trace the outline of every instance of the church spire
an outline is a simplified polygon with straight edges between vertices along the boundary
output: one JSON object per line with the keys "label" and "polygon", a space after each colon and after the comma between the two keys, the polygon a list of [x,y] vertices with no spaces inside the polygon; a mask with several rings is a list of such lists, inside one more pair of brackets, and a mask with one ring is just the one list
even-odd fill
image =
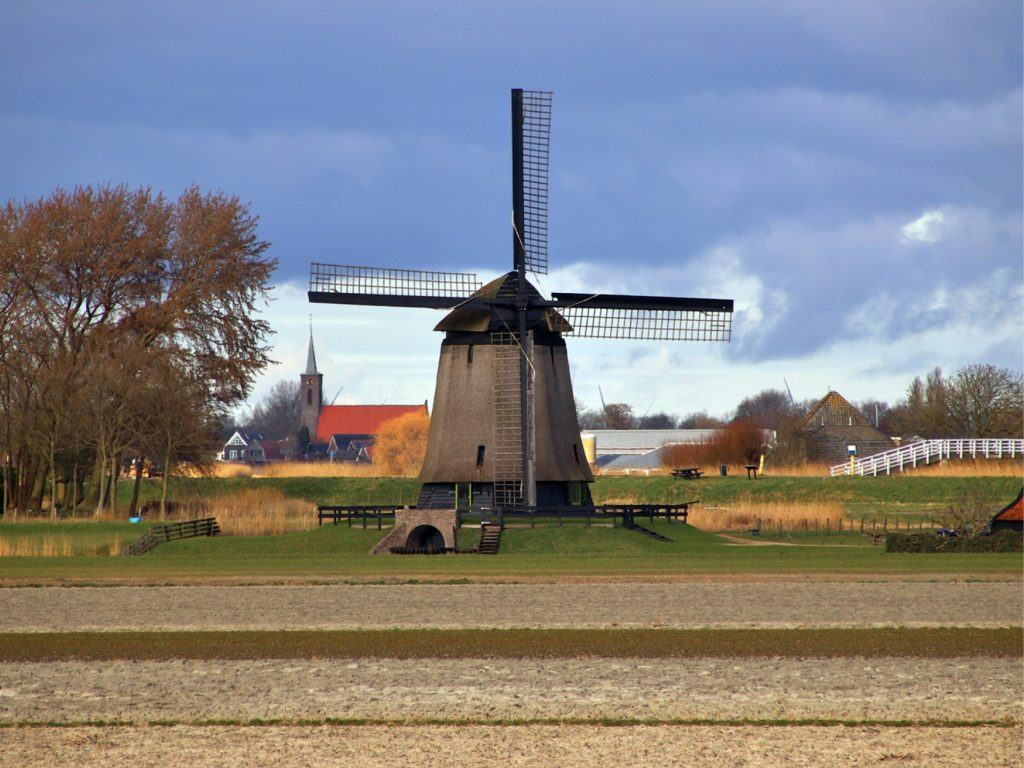
{"label": "church spire", "polygon": [[318,373],[316,363],[314,346],[311,321],[306,366],[305,374],[314,374]]}

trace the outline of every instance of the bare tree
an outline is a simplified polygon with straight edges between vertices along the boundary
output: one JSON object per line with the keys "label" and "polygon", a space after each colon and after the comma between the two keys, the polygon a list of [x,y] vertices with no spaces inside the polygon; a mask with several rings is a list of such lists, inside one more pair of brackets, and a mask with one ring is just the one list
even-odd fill
{"label": "bare tree", "polygon": [[676,417],[663,412],[650,414],[640,417],[637,421],[637,427],[640,429],[674,429],[677,421]]}
{"label": "bare tree", "polygon": [[773,389],[766,389],[757,394],[742,400],[737,407],[734,419],[738,421],[751,421],[763,428],[777,430],[786,421],[793,418],[796,412],[796,408],[787,393],[781,390]]}
{"label": "bare tree", "polygon": [[248,429],[266,436],[271,439],[284,439],[295,436],[300,426],[301,416],[300,388],[297,381],[281,380],[276,383],[254,408],[248,420]]}
{"label": "bare tree", "polygon": [[946,385],[944,401],[946,413],[958,436],[973,437],[1002,437],[1021,435],[1024,416],[1024,383],[1020,374],[1007,369],[984,364],[974,364],[959,369]]}

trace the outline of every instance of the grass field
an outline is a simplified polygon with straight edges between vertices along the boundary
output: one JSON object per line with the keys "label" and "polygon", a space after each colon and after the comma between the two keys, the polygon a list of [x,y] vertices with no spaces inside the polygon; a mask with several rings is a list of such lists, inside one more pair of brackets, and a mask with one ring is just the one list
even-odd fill
{"label": "grass field", "polygon": [[[376,557],[367,554],[382,535],[371,521],[368,529],[331,526],[259,536],[230,536],[174,542],[137,558],[109,557],[143,533],[145,526],[114,522],[32,522],[0,523],[0,579],[9,582],[95,581],[272,578],[499,578],[503,579],[584,576],[763,573],[768,574],[830,573],[843,574],[1022,574],[1024,558],[1011,554],[921,556],[886,554],[867,537],[818,533],[789,536],[781,543],[801,546],[761,545],[744,533],[723,537],[695,527],[658,522],[649,525],[674,541],[663,543],[629,530],[574,525],[505,529],[500,556]],[[677,502],[700,499],[695,516],[706,529],[716,529],[716,515],[788,514],[843,514],[848,520],[895,516],[917,522],[928,510],[954,505],[966,497],[996,509],[1019,490],[1020,480],[1012,477],[897,476],[884,478],[709,478],[691,482],[667,478],[600,478],[593,488],[597,502]],[[261,494],[281,499],[355,504],[410,502],[415,496],[417,481],[400,478],[185,478],[174,481],[175,497],[181,500],[256,499]],[[466,528],[459,546],[472,547],[479,532]],[[143,484],[142,499],[150,499],[157,490],[157,480]],[[304,510],[289,526],[313,527]]]}
{"label": "grass field", "polygon": [[[505,579],[615,575],[638,576],[670,576],[676,574],[789,574],[812,573],[857,574],[998,574],[1020,576],[1024,562],[1021,554],[956,554],[940,555],[888,554],[878,546],[749,546],[688,526],[655,521],[651,526],[674,540],[664,543],[628,530],[571,525],[533,529],[506,529],[500,556],[456,555],[428,557],[375,557],[368,553],[381,535],[377,530],[334,526],[275,536],[201,538],[164,544],[142,557],[0,557],[0,580],[22,582],[182,581],[190,579],[303,578],[312,580],[346,578]],[[84,522],[95,538],[110,525],[112,535],[121,535],[122,525]],[[0,526],[3,535],[9,526]]]}
{"label": "grass field", "polygon": [[[894,510],[935,507],[955,503],[965,497],[995,504],[1006,504],[1019,491],[1024,473],[1018,476],[984,477],[957,477],[911,475],[873,478],[771,477],[753,481],[737,477],[713,477],[687,482],[670,477],[599,477],[593,487],[595,502],[676,503],[697,499],[708,505],[749,501],[755,503],[781,502],[792,503],[833,501],[852,506],[860,505],[865,511],[890,507]],[[277,478],[174,478],[171,482],[171,497],[177,501],[206,500],[251,489],[272,488],[287,496],[319,503],[352,504],[413,504],[420,484],[412,478],[326,477],[281,477]],[[158,500],[160,491],[160,480],[143,480],[140,496],[143,502]],[[118,497],[124,500],[130,497],[130,483],[124,480]]]}

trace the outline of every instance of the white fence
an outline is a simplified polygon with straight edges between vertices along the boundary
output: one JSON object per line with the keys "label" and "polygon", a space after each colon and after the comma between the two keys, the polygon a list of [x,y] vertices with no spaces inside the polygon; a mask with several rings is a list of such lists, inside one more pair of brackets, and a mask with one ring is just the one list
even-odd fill
{"label": "white fence", "polygon": [[1024,456],[1024,439],[941,439],[925,440],[905,445],[886,451],[854,460],[851,473],[851,463],[847,462],[830,467],[830,476],[855,474],[859,476],[885,474],[945,459],[993,459],[1016,458]]}

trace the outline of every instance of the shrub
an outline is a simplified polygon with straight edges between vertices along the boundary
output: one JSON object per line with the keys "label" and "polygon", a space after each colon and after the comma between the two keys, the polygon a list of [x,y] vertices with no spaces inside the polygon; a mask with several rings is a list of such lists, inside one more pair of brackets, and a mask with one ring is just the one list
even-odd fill
{"label": "shrub", "polygon": [[990,536],[946,538],[933,533],[892,533],[887,535],[885,542],[885,552],[920,553],[935,553],[942,552],[963,553],[986,552],[1024,552],[1024,535],[1011,531],[1001,531]]}
{"label": "shrub", "polygon": [[373,450],[373,462],[382,474],[400,476],[416,476],[419,472],[426,450],[429,427],[429,417],[425,414],[416,412],[404,415],[382,424],[377,433]]}

